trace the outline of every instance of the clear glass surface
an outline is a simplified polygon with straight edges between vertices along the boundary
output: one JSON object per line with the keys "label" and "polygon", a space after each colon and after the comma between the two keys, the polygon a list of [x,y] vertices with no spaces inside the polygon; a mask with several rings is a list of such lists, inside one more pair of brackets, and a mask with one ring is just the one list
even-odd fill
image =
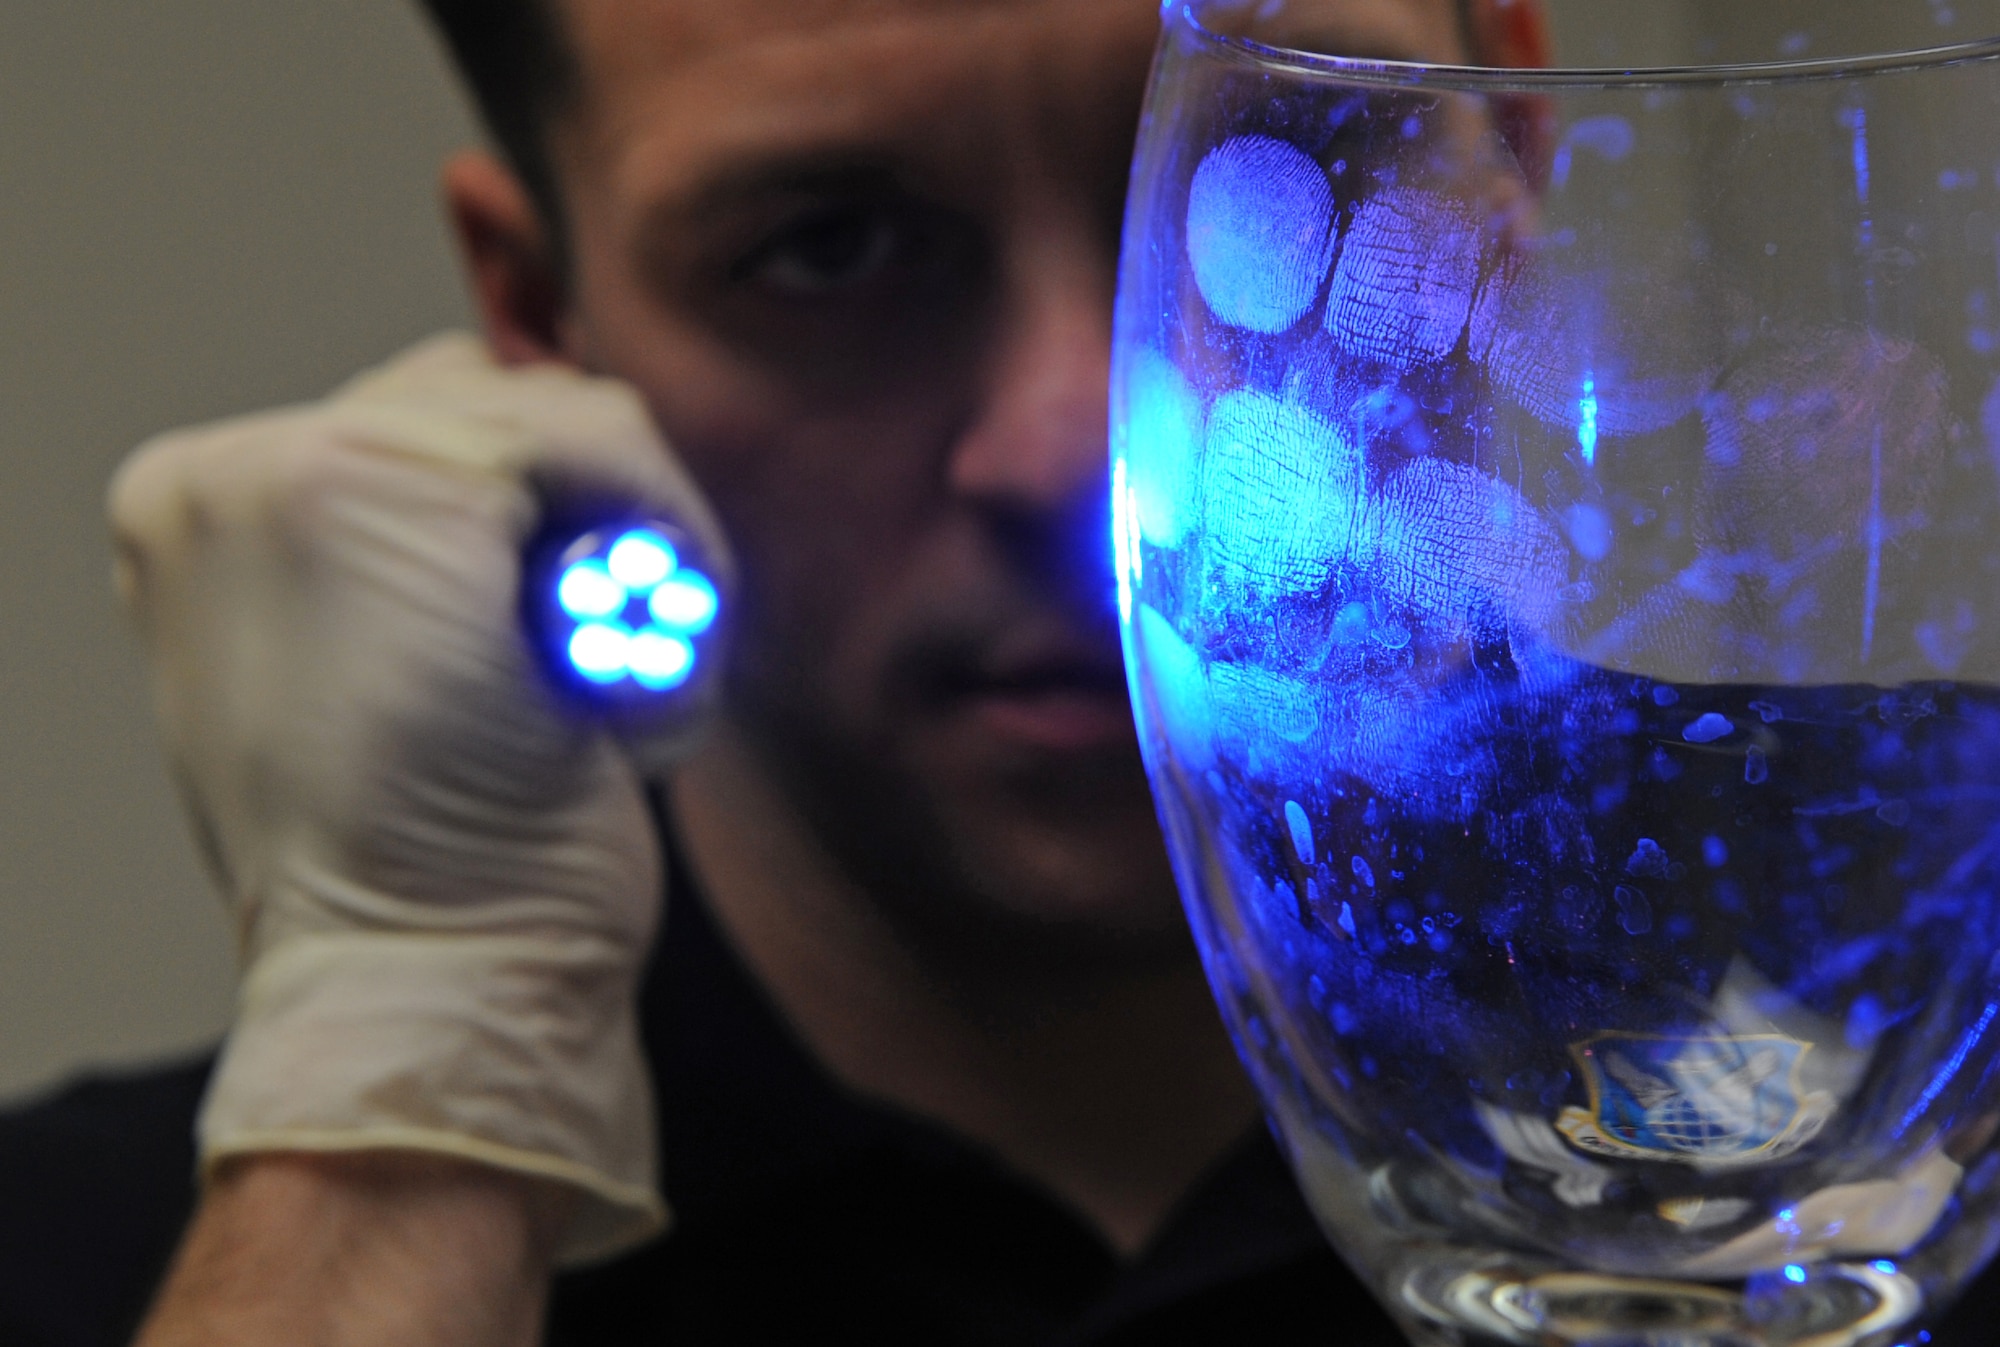
{"label": "clear glass surface", "polygon": [[2000,327],[2000,54],[1991,8],[1879,1],[1558,5],[1557,32],[1586,71],[1494,73],[1310,55],[1312,5],[1171,5],[1135,163],[1119,299],[1113,394],[1113,479],[1121,611],[1141,737],[1181,886],[1215,993],[1327,1235],[1420,1343],[1889,1346],[1915,1337],[2000,1244]]}

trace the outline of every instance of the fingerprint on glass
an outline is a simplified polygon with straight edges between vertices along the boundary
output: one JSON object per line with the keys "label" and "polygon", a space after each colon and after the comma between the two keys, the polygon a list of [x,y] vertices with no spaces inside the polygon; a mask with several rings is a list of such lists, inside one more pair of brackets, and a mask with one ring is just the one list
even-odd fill
{"label": "fingerprint on glass", "polygon": [[1278,333],[1291,328],[1311,307],[1330,262],[1334,197],[1323,168],[1294,146],[1267,136],[1245,136],[1230,140],[1209,153],[1195,174],[1187,205],[1187,248],[1196,282],[1211,309],[1226,323],[1255,332]]}
{"label": "fingerprint on glass", "polygon": [[1479,224],[1465,207],[1428,191],[1391,187],[1364,202],[1347,231],[1333,275],[1325,321],[1326,329],[1346,352],[1391,366],[1444,358],[1457,346],[1469,322],[1482,267]]}
{"label": "fingerprint on glass", "polygon": [[1218,399],[1210,414],[1201,477],[1205,546],[1228,586],[1258,593],[1310,590],[1326,580],[1334,563],[1348,554],[1361,516],[1364,478],[1359,450],[1336,427],[1296,404],[1256,392],[1236,391]]}

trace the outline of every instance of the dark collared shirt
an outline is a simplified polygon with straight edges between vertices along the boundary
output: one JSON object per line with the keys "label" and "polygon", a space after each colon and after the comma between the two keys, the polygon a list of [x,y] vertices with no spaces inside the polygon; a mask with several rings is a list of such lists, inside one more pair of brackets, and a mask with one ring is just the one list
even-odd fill
{"label": "dark collared shirt", "polygon": [[[562,1277],[551,1308],[550,1347],[603,1347],[863,1341],[875,1344],[1047,1344],[1054,1347],[1245,1343],[1259,1346],[1402,1347],[1398,1331],[1321,1240],[1269,1137],[1259,1129],[1200,1181],[1140,1258],[1121,1260],[1084,1221],[988,1153],[934,1124],[845,1092],[806,1053],[717,931],[685,876],[677,876],[665,934],[644,994],[644,1018],[659,1097],[664,1176],[677,1221],[669,1236],[607,1265]],[[0,1347],[124,1347],[193,1205],[191,1125],[208,1069],[207,1060],[143,1075],[82,1083],[35,1107],[0,1117]],[[2000,1342],[2000,1283],[1988,1276],[1934,1341],[1934,1347]]]}

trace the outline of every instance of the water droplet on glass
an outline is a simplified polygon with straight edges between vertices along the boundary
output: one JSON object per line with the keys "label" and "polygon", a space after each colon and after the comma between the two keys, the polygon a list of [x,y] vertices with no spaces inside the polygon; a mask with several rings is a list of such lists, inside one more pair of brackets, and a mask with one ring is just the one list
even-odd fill
{"label": "water droplet on glass", "polygon": [[1654,839],[1641,838],[1625,867],[1628,874],[1645,877],[1658,877],[1666,874],[1668,867],[1668,859],[1664,850]]}
{"label": "water droplet on glass", "polygon": [[1302,864],[1311,865],[1314,859],[1315,848],[1310,823],[1301,806],[1296,801],[1287,801],[1284,807],[1284,814],[1288,825],[1296,855]]}
{"label": "water droplet on glass", "polygon": [[1735,732],[1735,726],[1729,719],[1719,714],[1711,712],[1704,714],[1683,729],[1683,738],[1693,744],[1710,744]]}
{"label": "water droplet on glass", "polygon": [[1619,924],[1628,934],[1636,936],[1650,933],[1653,923],[1652,913],[1649,901],[1642,892],[1632,887],[1620,885],[1614,890],[1614,897],[1620,910]]}

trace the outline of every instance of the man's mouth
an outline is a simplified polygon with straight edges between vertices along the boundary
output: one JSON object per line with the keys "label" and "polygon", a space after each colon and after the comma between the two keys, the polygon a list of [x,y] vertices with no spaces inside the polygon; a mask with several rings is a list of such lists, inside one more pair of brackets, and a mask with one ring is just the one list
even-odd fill
{"label": "man's mouth", "polygon": [[1065,654],[1029,655],[966,672],[963,678],[953,680],[952,696],[989,734],[1043,750],[1076,751],[1101,747],[1131,737],[1132,727],[1127,689],[1121,666]]}

